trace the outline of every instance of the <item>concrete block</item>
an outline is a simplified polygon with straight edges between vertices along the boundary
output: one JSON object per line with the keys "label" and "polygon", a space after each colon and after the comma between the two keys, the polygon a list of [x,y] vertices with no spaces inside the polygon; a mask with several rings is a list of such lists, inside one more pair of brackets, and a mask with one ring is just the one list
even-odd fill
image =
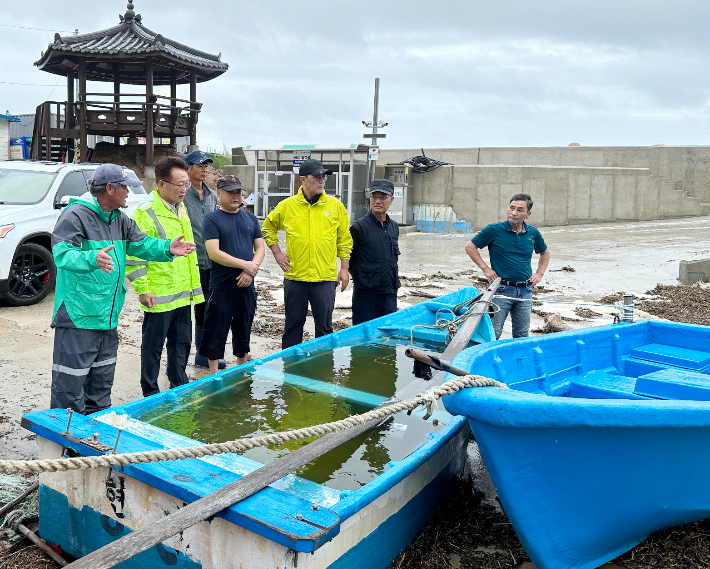
{"label": "concrete block", "polygon": [[609,175],[592,175],[591,183],[590,202],[590,221],[611,221],[613,208],[612,206],[613,186],[613,176]]}
{"label": "concrete block", "polygon": [[555,225],[566,225],[568,221],[567,206],[568,200],[569,176],[548,179],[545,182],[545,196],[544,223],[546,226]]}
{"label": "concrete block", "polygon": [[559,165],[566,166],[576,166],[599,167],[604,165],[604,156],[605,152],[603,148],[571,147],[560,149],[560,160]]}
{"label": "concrete block", "polygon": [[225,175],[234,175],[239,178],[244,188],[250,193],[254,190],[254,166],[244,165],[226,165],[223,169]]}
{"label": "concrete block", "polygon": [[659,191],[660,179],[656,176],[640,176],[636,178],[636,199],[637,219],[642,220],[649,220],[658,219],[659,203]]}
{"label": "concrete block", "polygon": [[490,223],[493,223],[501,220],[502,211],[500,201],[500,195],[499,184],[493,183],[482,183],[479,181],[476,194],[476,207],[474,225],[477,230]]}
{"label": "concrete block", "polygon": [[533,203],[532,215],[529,221],[534,225],[544,225],[544,212],[546,207],[545,184],[545,179],[537,178],[528,174],[529,170],[527,168],[523,181],[523,192],[531,196]]}
{"label": "concrete block", "polygon": [[614,183],[612,220],[626,220],[637,219],[636,204],[636,177],[618,174],[613,177]]}
{"label": "concrete block", "polygon": [[569,188],[567,198],[567,207],[568,221],[582,222],[590,220],[591,184],[591,174],[571,173],[569,177]]}
{"label": "concrete block", "polygon": [[521,165],[558,165],[560,149],[556,148],[521,148],[518,153],[518,163]]}
{"label": "concrete block", "polygon": [[700,281],[710,281],[710,259],[700,259],[702,260],[688,261],[680,261],[679,266],[679,280],[682,285],[690,285]]}
{"label": "concrete block", "polygon": [[232,149],[232,165],[248,165],[247,159],[245,155],[243,147],[236,147]]}

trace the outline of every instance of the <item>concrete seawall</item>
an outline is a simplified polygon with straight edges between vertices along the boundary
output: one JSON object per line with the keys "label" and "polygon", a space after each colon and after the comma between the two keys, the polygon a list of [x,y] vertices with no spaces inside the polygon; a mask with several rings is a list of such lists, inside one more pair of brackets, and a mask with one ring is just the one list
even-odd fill
{"label": "concrete seawall", "polygon": [[[571,147],[473,148],[425,149],[426,157],[452,164],[427,173],[410,175],[410,199],[417,228],[423,231],[469,231],[501,219],[511,196],[516,193],[529,193],[535,201],[532,223],[539,226],[658,219],[710,214],[710,146],[665,147]],[[380,151],[376,175],[384,177],[384,166],[422,154],[421,149],[384,150]],[[240,176],[246,187],[253,185],[253,157],[237,152],[238,165],[224,168]]]}

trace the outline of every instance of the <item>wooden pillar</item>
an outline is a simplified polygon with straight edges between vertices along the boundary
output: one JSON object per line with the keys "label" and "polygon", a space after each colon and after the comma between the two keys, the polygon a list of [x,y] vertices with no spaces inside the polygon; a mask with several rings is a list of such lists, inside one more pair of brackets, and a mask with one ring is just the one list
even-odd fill
{"label": "wooden pillar", "polygon": [[79,70],[78,74],[79,84],[79,91],[78,95],[79,111],[80,143],[79,141],[80,162],[87,162],[88,151],[87,136],[86,111],[87,89],[86,58],[82,56],[79,60]]}
{"label": "wooden pillar", "polygon": [[146,167],[154,167],[154,135],[153,112],[153,61],[152,57],[147,57],[146,64],[146,110],[145,115],[146,137]]}
{"label": "wooden pillar", "polygon": [[[196,108],[197,97],[196,93],[197,85],[197,74],[195,70],[192,70],[190,78],[190,96],[191,108],[194,109]],[[196,134],[197,113],[192,109],[191,116],[191,124],[190,141],[190,145],[193,146],[197,145]]]}
{"label": "wooden pillar", "polygon": [[[120,87],[121,83],[120,78],[120,68],[119,63],[113,63],[114,87],[114,128],[118,129],[120,106]],[[116,133],[114,136],[114,145],[120,145],[120,136]]]}
{"label": "wooden pillar", "polygon": [[[172,107],[177,107],[177,71],[172,69],[171,74],[171,91],[170,89],[171,105]],[[177,108],[173,108],[171,111],[171,127],[172,133],[170,137],[170,141],[171,145],[176,146],[176,139],[175,130],[177,123],[178,113]]]}
{"label": "wooden pillar", "polygon": [[[74,87],[74,71],[70,69],[67,74],[67,103],[65,111],[65,127],[67,131],[70,131],[74,128],[75,124]],[[73,162],[75,153],[75,138],[68,132],[66,141],[67,143],[67,162],[69,163]]]}

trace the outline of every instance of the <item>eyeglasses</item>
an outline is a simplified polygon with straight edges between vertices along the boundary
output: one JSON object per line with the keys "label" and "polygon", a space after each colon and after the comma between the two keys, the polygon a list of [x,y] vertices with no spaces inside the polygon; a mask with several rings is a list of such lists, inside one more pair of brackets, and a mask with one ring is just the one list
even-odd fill
{"label": "eyeglasses", "polygon": [[320,175],[312,175],[313,178],[319,181],[326,181],[328,177],[328,174],[322,174]]}
{"label": "eyeglasses", "polygon": [[385,201],[391,197],[389,194],[377,193],[371,193],[370,196],[371,199],[377,201]]}
{"label": "eyeglasses", "polygon": [[191,185],[190,182],[183,182],[178,184],[165,180],[161,180],[164,182],[182,189],[189,189],[190,185]]}

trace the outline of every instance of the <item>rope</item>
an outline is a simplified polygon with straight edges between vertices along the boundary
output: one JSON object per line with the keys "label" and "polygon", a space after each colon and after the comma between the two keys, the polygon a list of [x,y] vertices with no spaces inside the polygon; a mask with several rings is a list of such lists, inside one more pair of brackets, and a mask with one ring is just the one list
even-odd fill
{"label": "rope", "polygon": [[201,458],[217,454],[243,452],[257,447],[280,444],[290,441],[328,434],[405,411],[410,411],[422,405],[430,409],[434,400],[469,387],[491,387],[508,388],[505,384],[482,376],[468,375],[455,378],[440,386],[433,387],[409,400],[387,403],[363,414],[350,416],[342,420],[285,432],[278,432],[263,436],[185,448],[160,450],[122,454],[109,454],[97,456],[25,461],[19,460],[0,460],[0,473],[16,474],[21,473],[60,472],[90,468],[113,466],[118,467],[134,464]]}

